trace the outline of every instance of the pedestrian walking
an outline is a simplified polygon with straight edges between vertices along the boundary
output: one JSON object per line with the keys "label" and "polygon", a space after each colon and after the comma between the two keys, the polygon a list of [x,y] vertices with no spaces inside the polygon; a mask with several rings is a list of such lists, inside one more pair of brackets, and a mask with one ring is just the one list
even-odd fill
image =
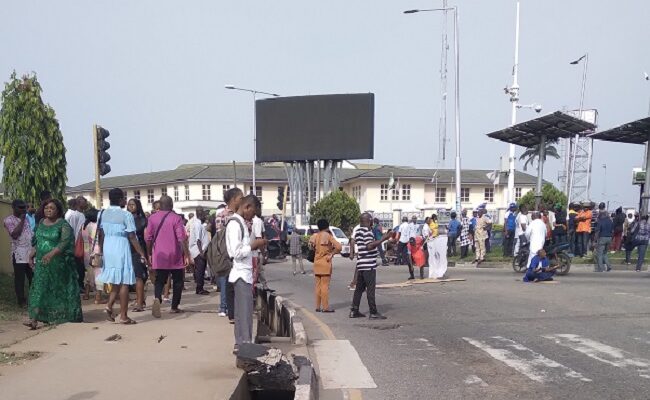
{"label": "pedestrian walking", "polygon": [[29,294],[28,305],[29,322],[24,324],[31,329],[36,329],[39,321],[49,324],[56,324],[68,322],[82,322],[83,318],[82,313],[74,254],[74,234],[72,228],[63,218],[63,205],[57,200],[51,199],[43,202],[43,217],[38,224],[32,241],[35,245],[30,254],[30,264],[34,269],[34,274]]}
{"label": "pedestrian walking", "polygon": [[608,258],[608,252],[611,245],[613,233],[614,233],[614,223],[606,210],[601,210],[598,217],[597,224],[595,228],[595,239],[597,244],[596,249],[596,259],[597,265],[594,271],[599,272],[611,271],[611,265]]}
{"label": "pedestrian walking", "polygon": [[64,217],[66,221],[72,227],[74,235],[75,251],[75,264],[77,269],[78,283],[82,291],[84,291],[84,287],[85,267],[82,253],[78,253],[78,249],[83,248],[82,238],[81,234],[85,220],[85,217],[83,213],[87,207],[87,202],[85,198],[80,196],[80,197],[68,201],[68,209],[65,214]]}
{"label": "pedestrian walking", "polygon": [[486,215],[486,210],[482,208],[478,210],[478,217],[476,225],[475,236],[475,242],[476,250],[475,259],[473,262],[478,267],[481,263],[485,261],[486,249],[486,240],[488,236],[487,232],[489,228],[490,223]]}
{"label": "pedestrian walking", "polygon": [[515,203],[511,203],[506,214],[504,219],[503,232],[504,237],[503,246],[503,257],[512,257],[514,248],[516,226],[517,214],[517,206]]}
{"label": "pedestrian walking", "polygon": [[289,241],[289,251],[291,256],[293,269],[293,277],[298,273],[297,268],[298,263],[300,267],[301,274],[305,275],[305,271],[303,263],[302,248],[302,236],[294,228],[291,233]]}
{"label": "pedestrian walking", "polygon": [[141,262],[146,265],[147,261],[146,254],[137,239],[136,232],[137,230],[133,216],[130,212],[123,209],[126,204],[123,191],[117,187],[109,191],[109,198],[110,206],[99,214],[99,248],[103,261],[103,265],[99,280],[113,286],[105,310],[108,320],[114,322],[113,306],[119,294],[120,312],[119,323],[127,325],[136,324],[128,315],[129,286],[137,283],[132,259],[131,246],[135,248]]}
{"label": "pedestrian walking", "polygon": [[452,211],[450,215],[451,220],[448,225],[447,231],[448,241],[448,247],[447,256],[456,256],[457,254],[456,247],[456,243],[459,235],[461,231],[461,223],[457,220],[457,216],[456,212]]}
{"label": "pedestrian walking", "polygon": [[[357,279],[349,318],[355,318],[366,317],[359,311],[360,301],[365,290],[369,307],[369,319],[385,319],[387,318],[378,312],[375,301],[376,272],[378,251],[377,253],[377,247],[392,237],[392,233],[386,233],[381,240],[375,240],[371,228],[371,223],[372,219],[369,213],[363,213],[360,218],[360,226],[355,235],[355,243],[358,249],[358,255],[356,267],[357,275]],[[411,279],[413,279],[413,272],[412,267],[410,265]]]}
{"label": "pedestrian walking", "polygon": [[[398,239],[397,253],[398,251],[398,265],[402,265],[404,263],[408,264],[409,278],[407,279],[411,280],[414,279],[414,272],[407,246],[409,242],[411,235],[411,227],[406,216],[402,218],[402,223],[399,227],[397,241]],[[355,237],[354,235],[356,245],[356,234]]]}
{"label": "pedestrian walking", "polygon": [[99,211],[93,208],[86,211],[85,216],[86,221],[82,233],[84,244],[84,260],[86,267],[86,287],[93,289],[95,292],[94,304],[102,304],[104,301],[102,295],[104,291],[104,283],[98,279],[102,270],[100,251],[98,240],[99,240],[98,227],[98,219]]}
{"label": "pedestrian walking", "polygon": [[189,250],[194,266],[195,293],[198,295],[209,295],[209,293],[205,288],[205,276],[207,264],[205,256],[205,251],[209,242],[208,233],[204,224],[207,217],[205,210],[201,206],[197,207],[195,216],[188,222],[189,228]]}
{"label": "pedestrian walking", "polygon": [[28,287],[32,285],[33,271],[29,264],[30,262],[30,253],[32,249],[32,242],[33,232],[27,218],[27,205],[24,200],[17,199],[12,202],[12,214],[4,219],[4,226],[8,233],[11,239],[11,252],[14,275],[14,288],[18,306],[23,307],[27,305],[27,301],[25,293],[25,279],[28,283]]}
{"label": "pedestrian walking", "polygon": [[[470,221],[467,217],[467,210],[462,210],[460,224],[461,224],[460,239],[460,246],[461,250],[460,259],[465,259],[468,255],[468,248],[471,243],[470,228]],[[513,230],[512,236],[514,236],[514,232]]]}
{"label": "pedestrian walking", "polygon": [[[130,245],[133,269],[135,274],[136,280],[135,288],[136,292],[136,299],[134,308],[131,310],[134,312],[143,312],[146,305],[145,300],[145,284],[149,276],[146,262],[143,262],[141,255],[135,247]],[[131,213],[133,217],[136,229],[135,233],[138,243],[146,256],[147,250],[145,238],[145,232],[148,222],[143,210],[140,200],[133,198],[127,202],[127,211]]]}
{"label": "pedestrian walking", "polygon": [[226,239],[227,251],[232,260],[232,268],[229,274],[228,280],[234,287],[234,326],[235,346],[234,353],[238,352],[240,345],[252,342],[253,314],[253,251],[263,248],[266,244],[266,239],[252,239],[246,222],[251,223],[257,209],[256,201],[260,201],[252,194],[242,199],[238,210],[229,220],[226,226]]}
{"label": "pedestrian walking", "polygon": [[160,201],[160,210],[150,216],[145,234],[147,249],[152,269],[156,271],[154,298],[152,314],[155,318],[160,318],[163,289],[170,274],[172,282],[172,290],[171,313],[181,313],[182,311],[179,307],[183,290],[185,269],[190,263],[190,257],[186,233],[182,217],[173,211],[173,202],[170,196],[161,196]]}
{"label": "pedestrian walking", "polygon": [[339,254],[342,250],[342,246],[333,236],[329,228],[329,222],[324,219],[317,220],[317,225],[319,232],[312,235],[309,241],[309,246],[315,251],[314,266],[315,296],[316,312],[330,313],[335,311],[329,306],[329,289],[332,272],[332,260],[335,254]]}

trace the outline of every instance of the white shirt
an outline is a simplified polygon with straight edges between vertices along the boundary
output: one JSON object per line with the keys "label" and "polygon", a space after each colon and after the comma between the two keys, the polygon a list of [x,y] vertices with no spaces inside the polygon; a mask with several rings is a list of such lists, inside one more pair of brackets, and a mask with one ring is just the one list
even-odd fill
{"label": "white shirt", "polygon": [[[226,243],[228,254],[233,260],[233,266],[230,272],[228,280],[231,284],[240,279],[244,280],[248,284],[253,284],[252,263],[252,252],[250,244],[250,234],[247,228],[244,220],[240,215],[235,213],[227,225],[226,230]],[[234,219],[239,220],[244,227],[243,238],[241,226]]]}
{"label": "white shirt", "polygon": [[398,232],[400,235],[399,242],[404,243],[408,243],[411,236],[410,235],[411,227],[410,229],[410,224],[407,222],[402,222],[402,223],[399,227]]}
{"label": "white shirt", "polygon": [[85,222],[85,218],[84,214],[78,211],[74,210],[68,210],[65,214],[65,220],[69,223],[73,230],[75,240],[76,241],[83,228]]}
{"label": "white shirt", "polygon": [[[254,216],[252,222],[252,234],[255,239],[260,238],[262,238],[262,236],[264,232],[264,224],[262,219],[256,216]],[[254,250],[253,255],[257,256],[261,252],[258,250]]]}
{"label": "white shirt", "polygon": [[545,224],[541,218],[531,221],[526,230],[526,236],[529,240],[530,244],[530,255],[532,256],[536,255],[537,251],[543,248],[546,238],[547,228]]}
{"label": "white shirt", "polygon": [[425,223],[422,228],[422,237],[426,240],[431,236],[432,232],[429,226]]}
{"label": "white shirt", "polygon": [[415,238],[417,235],[417,226],[415,223],[411,222],[410,224],[409,222],[409,239],[411,238]]}
{"label": "white shirt", "polygon": [[524,224],[528,227],[530,225],[530,221],[528,216],[527,214],[525,215],[521,213],[519,213],[516,219],[515,239],[516,238],[520,238],[518,237],[525,233],[523,229],[522,228],[522,224]]}
{"label": "white shirt", "polygon": [[200,239],[202,250],[205,251],[209,243],[208,233],[204,226],[199,219],[195,218],[188,223],[189,227],[189,245],[190,257],[195,258],[201,254],[198,246],[198,242]]}

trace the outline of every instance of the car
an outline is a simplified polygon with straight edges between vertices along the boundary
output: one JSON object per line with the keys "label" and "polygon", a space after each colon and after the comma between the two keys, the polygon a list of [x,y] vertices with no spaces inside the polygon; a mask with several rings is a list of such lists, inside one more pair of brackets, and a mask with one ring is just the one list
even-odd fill
{"label": "car", "polygon": [[[344,257],[348,257],[350,254],[350,240],[341,229],[335,226],[330,226],[329,229],[336,241],[340,243],[342,247],[341,255]],[[291,230],[296,232],[301,235],[311,235],[319,231],[316,225],[312,225],[308,226],[304,225],[300,225],[292,228]]]}

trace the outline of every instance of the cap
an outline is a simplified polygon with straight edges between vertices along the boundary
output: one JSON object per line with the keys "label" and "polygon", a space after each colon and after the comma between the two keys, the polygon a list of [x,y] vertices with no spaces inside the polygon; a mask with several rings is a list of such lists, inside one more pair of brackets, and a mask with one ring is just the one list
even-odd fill
{"label": "cap", "polygon": [[510,203],[509,206],[509,208],[515,208],[517,207],[516,203]]}

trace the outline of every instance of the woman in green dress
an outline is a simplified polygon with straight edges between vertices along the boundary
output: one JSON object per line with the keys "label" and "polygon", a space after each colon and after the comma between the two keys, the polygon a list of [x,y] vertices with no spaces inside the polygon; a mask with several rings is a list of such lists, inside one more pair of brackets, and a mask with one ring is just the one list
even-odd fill
{"label": "woman in green dress", "polygon": [[35,266],[34,277],[29,295],[28,310],[30,320],[26,325],[35,330],[39,321],[50,324],[56,324],[68,322],[82,322],[82,316],[80,296],[77,280],[77,272],[74,257],[74,235],[71,227],[63,218],[63,208],[59,200],[48,200],[44,205],[44,213],[45,217],[36,228],[33,238],[33,243],[35,247],[32,252],[31,263]]}

